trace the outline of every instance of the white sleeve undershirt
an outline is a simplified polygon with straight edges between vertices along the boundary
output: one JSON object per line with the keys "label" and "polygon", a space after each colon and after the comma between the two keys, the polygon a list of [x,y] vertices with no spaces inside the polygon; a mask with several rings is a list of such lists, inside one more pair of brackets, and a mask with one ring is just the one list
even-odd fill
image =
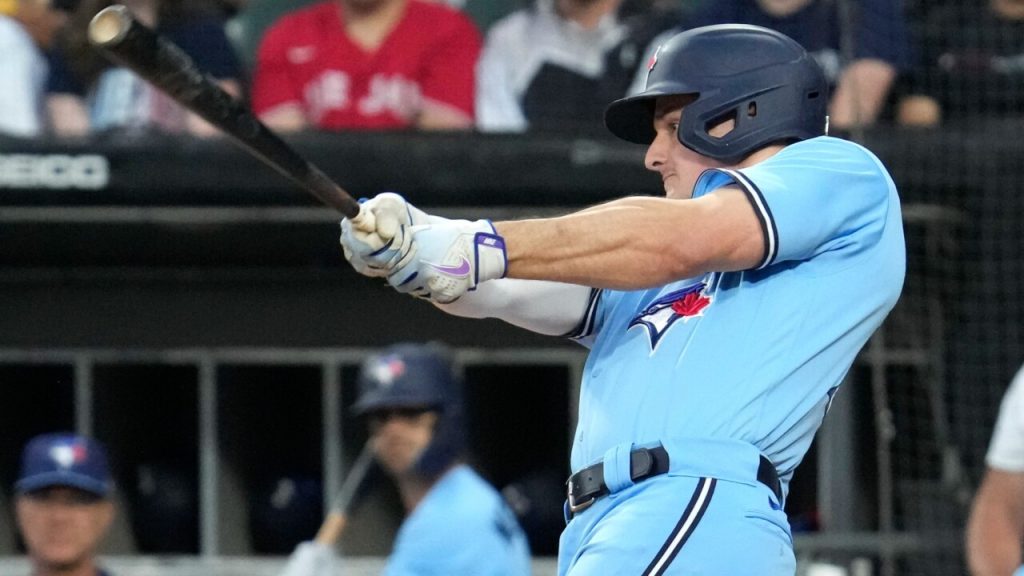
{"label": "white sleeve undershirt", "polygon": [[455,302],[448,304],[434,304],[448,314],[471,318],[498,318],[510,324],[541,334],[550,335],[566,335],[578,325],[586,313],[592,288],[585,286],[545,281],[512,279],[507,278],[479,284],[476,290],[465,294]]}

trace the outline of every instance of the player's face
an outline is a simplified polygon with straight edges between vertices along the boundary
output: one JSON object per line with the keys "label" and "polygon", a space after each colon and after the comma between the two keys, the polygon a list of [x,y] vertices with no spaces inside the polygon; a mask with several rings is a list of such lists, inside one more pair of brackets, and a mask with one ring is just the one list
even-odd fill
{"label": "player's face", "polygon": [[438,412],[422,409],[400,409],[374,412],[370,417],[370,430],[374,440],[374,447],[377,459],[392,475],[402,475],[408,473],[431,441],[438,418]]}
{"label": "player's face", "polygon": [[91,559],[113,520],[113,506],[110,501],[80,490],[68,487],[51,487],[18,496],[16,506],[18,524],[33,562],[49,571],[65,571],[80,566]]}
{"label": "player's face", "polygon": [[[692,197],[694,185],[702,172],[708,168],[723,167],[723,163],[702,155],[683,146],[677,137],[678,128],[685,106],[694,99],[691,95],[659,97],[656,102],[654,120],[655,137],[648,149],[645,159],[645,167],[661,175],[667,198],[683,199]],[[719,130],[726,134],[732,126],[723,126],[711,131],[713,135],[718,135]]]}

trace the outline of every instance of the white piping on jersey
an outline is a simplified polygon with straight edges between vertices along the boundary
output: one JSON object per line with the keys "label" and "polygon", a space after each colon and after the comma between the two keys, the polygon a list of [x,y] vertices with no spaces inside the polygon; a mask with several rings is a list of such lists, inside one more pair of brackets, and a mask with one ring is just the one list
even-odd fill
{"label": "white piping on jersey", "polygon": [[761,269],[772,263],[777,255],[778,245],[778,240],[770,211],[767,207],[763,198],[758,188],[741,172],[737,170],[723,169],[721,171],[732,177],[738,184],[744,188],[760,215],[765,229],[765,235],[767,243],[765,260],[755,269]]}
{"label": "white piping on jersey", "polygon": [[590,299],[581,324],[580,330],[575,334],[568,336],[572,339],[581,339],[592,335],[595,321],[598,300],[601,290],[596,288],[591,290]]}

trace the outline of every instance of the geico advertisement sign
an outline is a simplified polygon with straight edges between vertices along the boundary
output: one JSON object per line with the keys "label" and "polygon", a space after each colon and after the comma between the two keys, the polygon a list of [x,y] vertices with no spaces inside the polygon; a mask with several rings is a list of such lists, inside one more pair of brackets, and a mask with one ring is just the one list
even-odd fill
{"label": "geico advertisement sign", "polygon": [[108,186],[110,173],[107,158],[100,155],[75,155],[53,154],[43,155],[21,154],[0,154],[0,188],[99,189]]}

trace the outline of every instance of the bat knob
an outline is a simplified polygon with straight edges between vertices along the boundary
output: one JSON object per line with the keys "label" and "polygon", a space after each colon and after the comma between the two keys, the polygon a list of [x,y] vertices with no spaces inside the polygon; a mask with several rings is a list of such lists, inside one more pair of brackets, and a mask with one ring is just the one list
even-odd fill
{"label": "bat knob", "polygon": [[366,232],[373,232],[376,228],[376,219],[374,215],[371,211],[361,207],[359,213],[350,219],[351,222],[354,228]]}
{"label": "bat knob", "polygon": [[88,39],[97,46],[105,46],[117,44],[124,39],[132,25],[133,19],[127,8],[122,5],[113,5],[102,10],[93,17],[88,28]]}

